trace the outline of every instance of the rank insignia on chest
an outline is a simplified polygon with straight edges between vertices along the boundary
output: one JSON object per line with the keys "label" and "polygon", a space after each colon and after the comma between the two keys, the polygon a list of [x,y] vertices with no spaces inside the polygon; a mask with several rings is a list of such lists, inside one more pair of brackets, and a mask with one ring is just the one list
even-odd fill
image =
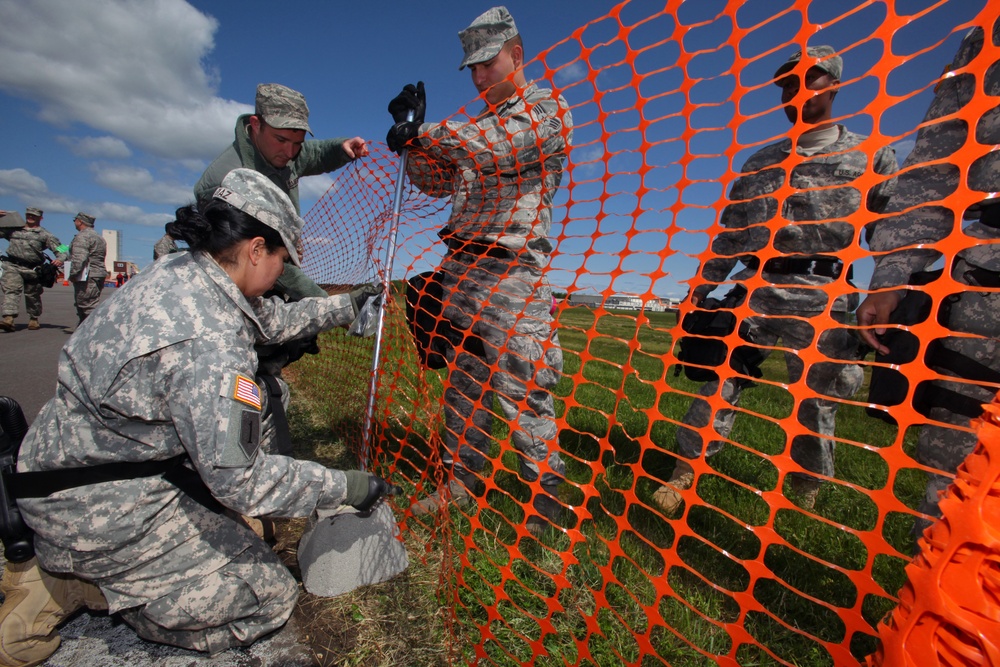
{"label": "rank insignia on chest", "polygon": [[236,375],[232,394],[232,398],[251,406],[258,410],[261,410],[261,396],[259,388],[255,382],[241,375]]}

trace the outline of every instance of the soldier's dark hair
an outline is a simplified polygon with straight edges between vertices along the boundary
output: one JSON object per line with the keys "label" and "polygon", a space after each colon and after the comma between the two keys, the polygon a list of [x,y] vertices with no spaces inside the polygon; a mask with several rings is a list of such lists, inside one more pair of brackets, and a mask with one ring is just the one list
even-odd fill
{"label": "soldier's dark hair", "polygon": [[236,263],[235,255],[236,247],[240,242],[257,237],[262,237],[270,253],[286,247],[278,232],[245,213],[218,199],[211,198],[202,200],[196,204],[179,208],[176,212],[176,220],[166,225],[165,230],[173,238],[184,241],[192,251],[202,251],[208,253],[221,264],[231,265]]}

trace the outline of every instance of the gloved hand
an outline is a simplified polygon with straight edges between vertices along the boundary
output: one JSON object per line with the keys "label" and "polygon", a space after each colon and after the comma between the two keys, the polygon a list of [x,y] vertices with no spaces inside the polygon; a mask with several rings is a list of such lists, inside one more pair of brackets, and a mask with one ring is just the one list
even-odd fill
{"label": "gloved hand", "polygon": [[[419,81],[416,86],[408,83],[399,94],[388,104],[388,111],[392,116],[395,123],[410,121],[416,122],[418,125],[424,122],[426,106],[426,99],[423,81]],[[413,118],[407,118],[409,111],[413,111]]]}
{"label": "gloved hand", "polygon": [[396,123],[389,131],[386,138],[386,142],[389,148],[398,155],[409,146],[406,145],[415,138],[419,133],[420,124],[416,122],[409,122],[405,121]]}
{"label": "gloved hand", "polygon": [[390,483],[376,475],[362,471],[349,470],[344,473],[347,478],[347,492],[344,504],[350,505],[362,512],[368,511],[383,495],[401,495],[402,489],[398,486]]}
{"label": "gloved hand", "polygon": [[384,291],[384,287],[382,283],[365,283],[354,287],[348,294],[351,299],[355,319],[358,316],[367,301],[369,297],[378,295]]}

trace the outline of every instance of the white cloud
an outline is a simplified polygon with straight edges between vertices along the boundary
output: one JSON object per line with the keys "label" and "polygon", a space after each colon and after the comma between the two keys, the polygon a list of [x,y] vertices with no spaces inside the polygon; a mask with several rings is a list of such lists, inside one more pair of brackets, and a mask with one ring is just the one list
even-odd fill
{"label": "white cloud", "polygon": [[120,139],[108,136],[79,138],[64,136],[59,136],[58,141],[68,147],[76,156],[95,158],[117,158],[122,159],[130,157],[132,154],[126,143]]}
{"label": "white cloud", "polygon": [[180,206],[193,200],[193,193],[190,185],[162,182],[156,179],[147,169],[123,165],[97,164],[90,165],[96,183],[136,199],[157,203]]}
{"label": "white cloud", "polygon": [[100,2],[67,2],[63,0],[0,0],[0,88],[12,95],[36,102],[42,119],[59,127],[81,123],[160,157],[180,159],[211,159],[230,141],[235,116],[253,111],[251,106],[214,96],[219,74],[204,67],[204,59],[213,50],[218,21],[181,0],[104,0]]}
{"label": "white cloud", "polygon": [[911,138],[903,139],[894,143],[893,147],[895,150],[898,163],[902,165],[906,158],[913,149],[915,145],[915,139]]}
{"label": "white cloud", "polygon": [[[87,212],[103,220],[151,227],[160,226],[173,219],[173,215],[161,213],[149,213],[138,207],[111,202],[94,202],[84,201],[50,192],[44,180],[21,168],[9,170],[0,170],[0,195],[17,197],[24,205],[42,208],[47,213],[62,213],[73,215],[80,211]],[[186,202],[182,199],[178,205]]]}
{"label": "white cloud", "polygon": [[48,189],[45,181],[22,168],[6,170],[0,170],[0,194],[18,196],[22,197],[40,195],[46,193]]}
{"label": "white cloud", "polygon": [[304,201],[308,200],[313,201],[320,199],[329,189],[334,180],[327,174],[318,175],[300,178],[299,182],[300,200]]}

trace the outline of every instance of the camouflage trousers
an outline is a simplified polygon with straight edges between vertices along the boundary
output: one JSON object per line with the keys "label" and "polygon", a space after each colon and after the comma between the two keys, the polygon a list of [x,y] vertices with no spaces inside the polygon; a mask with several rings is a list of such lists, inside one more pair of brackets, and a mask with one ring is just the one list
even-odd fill
{"label": "camouflage trousers", "polygon": [[37,319],[42,313],[42,295],[43,289],[34,270],[7,262],[3,262],[3,274],[0,278],[0,287],[3,293],[3,299],[2,316],[12,315],[16,317],[19,313],[21,299],[23,294],[25,305],[25,310],[29,318]]}
{"label": "camouflage trousers", "polygon": [[[929,515],[939,516],[938,503],[939,495],[951,482],[958,467],[973,450],[978,440],[976,434],[967,429],[971,418],[966,414],[953,412],[948,400],[930,409],[929,416],[934,423],[924,425],[918,437],[915,454],[918,463],[948,474],[931,476],[919,510]],[[950,305],[948,328],[974,337],[948,337],[941,341],[944,347],[1000,373],[1000,294],[993,292],[981,292],[971,289],[945,298]],[[936,386],[968,397],[979,403],[991,403],[997,393],[995,387],[963,382],[956,377],[956,381],[936,380]],[[940,368],[941,375],[958,376],[955,371]],[[961,280],[963,262],[959,259],[956,279]]]}
{"label": "camouflage trousers", "polygon": [[173,509],[157,526],[128,545],[101,552],[56,551],[46,543],[36,544],[41,565],[52,572],[68,571],[99,586],[109,603],[111,612],[120,611],[122,618],[144,639],[214,654],[234,646],[245,646],[283,626],[291,614],[299,591],[295,579],[268,546],[247,527],[226,516],[209,510],[182,493]]}
{"label": "camouflage trousers", "polygon": [[493,440],[495,410],[510,429],[509,441],[517,452],[521,476],[529,483],[539,479],[539,462],[547,461],[547,470],[542,471],[540,484],[545,494],[534,493],[533,507],[550,519],[557,510],[555,503],[556,490],[566,471],[559,453],[552,391],[561,376],[563,359],[551,313],[552,295],[538,268],[519,264],[512,252],[494,250],[498,256],[451,252],[441,266],[445,293],[444,314],[453,324],[482,339],[486,358],[480,358],[459,347],[448,355],[449,380],[444,391],[445,443],[444,463],[454,469],[457,478],[464,479],[465,470],[483,472]]}
{"label": "camouflage trousers", "polygon": [[[841,399],[851,398],[863,384],[863,370],[857,362],[858,340],[848,329],[835,328],[820,333],[817,348],[829,361],[812,364],[806,374],[806,386],[818,394]],[[798,435],[792,440],[791,458],[806,470],[830,477],[834,475],[834,428],[839,402],[818,398],[802,400],[797,419],[804,427],[816,435]],[[807,348],[816,338],[815,327],[806,320],[793,317],[814,318],[817,312],[785,312],[778,316],[755,316],[746,319],[749,328],[744,337],[750,342],[763,346],[775,346],[780,338],[785,347],[795,350]],[[678,452],[686,458],[696,458],[702,453],[703,443],[701,432],[682,427],[677,430]],[[709,402],[696,398],[683,419],[684,424],[697,427],[707,426],[712,416]],[[737,412],[726,408],[715,415],[713,430],[722,438],[727,438],[732,430]],[[721,397],[730,405],[737,406],[745,383],[729,379],[722,383]],[[805,369],[803,360],[794,353],[784,352],[790,384],[798,382],[803,376]],[[702,385],[699,391],[700,396],[711,396],[719,390],[719,380]],[[722,440],[712,440],[704,453],[708,458],[719,451],[724,444]],[[847,313],[833,312],[834,317],[841,322],[845,321]]]}
{"label": "camouflage trousers", "polygon": [[75,304],[79,320],[82,321],[96,308],[100,301],[101,294],[104,286],[105,276],[97,277],[91,276],[85,281],[77,281],[73,283],[75,298]]}

